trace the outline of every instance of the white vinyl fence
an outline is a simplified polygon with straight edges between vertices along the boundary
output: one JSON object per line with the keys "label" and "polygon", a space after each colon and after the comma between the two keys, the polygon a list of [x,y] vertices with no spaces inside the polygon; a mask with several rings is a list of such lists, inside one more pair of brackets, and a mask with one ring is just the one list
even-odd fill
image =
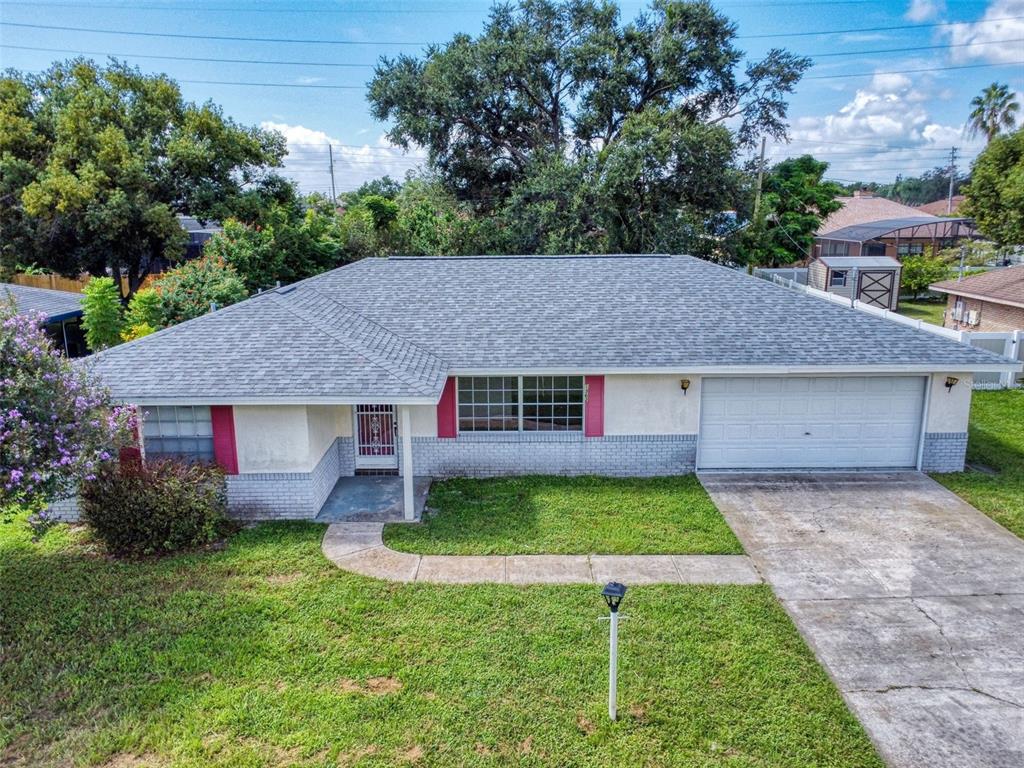
{"label": "white vinyl fence", "polygon": [[[1024,331],[992,332],[964,331],[949,329],[919,320],[906,317],[895,312],[866,304],[846,297],[816,289],[766,270],[754,269],[754,276],[797,291],[840,305],[909,326],[971,346],[975,346],[1018,361],[1024,361]],[[1021,373],[975,373],[974,380],[974,389],[994,389],[1020,386],[1024,380],[1020,379]]]}

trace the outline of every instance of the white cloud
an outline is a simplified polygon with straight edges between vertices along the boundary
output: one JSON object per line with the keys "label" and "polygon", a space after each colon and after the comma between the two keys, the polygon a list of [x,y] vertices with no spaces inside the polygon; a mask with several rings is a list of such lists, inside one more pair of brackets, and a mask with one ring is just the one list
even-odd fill
{"label": "white cloud", "polygon": [[950,146],[959,146],[961,157],[972,158],[982,146],[982,140],[968,141],[963,137],[963,124],[946,125],[936,120],[929,112],[928,105],[933,102],[938,88],[927,78],[917,81],[904,74],[876,74],[867,86],[859,88],[846,104],[832,114],[799,117],[793,120],[791,132],[793,143],[789,146],[778,146],[773,149],[773,159],[807,153],[830,162],[830,176],[842,179],[872,181],[891,181],[898,172],[909,177],[943,164]]}
{"label": "white cloud", "polygon": [[408,171],[416,169],[425,161],[425,152],[415,148],[408,152],[390,143],[384,136],[380,136],[375,144],[353,145],[319,130],[282,122],[262,121],[261,127],[268,130],[276,130],[285,136],[289,152],[284,161],[283,174],[297,182],[304,193],[317,192],[329,194],[331,185],[329,144],[333,151],[335,187],[338,193],[354,189],[366,181],[386,175],[401,181]]}
{"label": "white cloud", "polygon": [[904,15],[907,20],[915,22],[920,22],[927,21],[936,17],[945,9],[945,3],[940,0],[911,0],[908,8]]}
{"label": "white cloud", "polygon": [[957,62],[977,60],[993,63],[1012,63],[1024,61],[1024,42],[996,42],[1024,39],[1024,18],[1008,18],[1013,17],[1024,17],[1024,0],[993,0],[987,7],[981,19],[972,23],[958,23],[944,29],[944,33],[952,45],[959,46],[950,49],[952,59]]}

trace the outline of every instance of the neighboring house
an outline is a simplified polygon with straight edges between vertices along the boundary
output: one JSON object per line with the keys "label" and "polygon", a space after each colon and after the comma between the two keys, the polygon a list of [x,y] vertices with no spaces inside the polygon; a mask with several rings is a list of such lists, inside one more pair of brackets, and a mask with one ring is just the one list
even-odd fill
{"label": "neighboring house", "polygon": [[937,216],[951,216],[956,214],[966,198],[964,195],[953,195],[951,199],[945,197],[922,205],[916,206],[916,210],[920,211],[927,214]]}
{"label": "neighboring house", "polygon": [[886,256],[898,258],[951,247],[961,239],[978,237],[970,219],[931,215],[909,206],[877,196],[863,189],[850,197],[837,197],[842,207],[828,216],[816,232],[811,256]]}
{"label": "neighboring house", "polygon": [[186,260],[200,257],[206,243],[217,234],[223,232],[223,228],[218,221],[202,221],[196,218],[182,215],[178,215],[179,223],[188,235],[185,257]]}
{"label": "neighboring house", "polygon": [[958,280],[949,280],[929,285],[930,290],[947,294],[947,307],[944,320],[945,327],[961,330],[989,332],[1024,330],[1024,265],[995,269]]}
{"label": "neighboring house", "polygon": [[59,349],[63,350],[68,357],[79,357],[88,353],[81,324],[83,312],[81,304],[84,295],[78,293],[6,283],[0,283],[0,300],[13,299],[19,313],[39,312],[45,316],[44,329]]}
{"label": "neighboring house", "polygon": [[963,468],[973,372],[1019,370],[1014,361],[900,324],[810,297],[690,256],[368,258],[93,355],[88,362],[120,401],[139,405],[145,415],[141,444],[145,454],[213,458],[227,470],[232,513],[253,518],[313,518],[341,476],[384,471],[403,475],[407,515],[412,512],[413,476],[488,476],[532,473],[646,476],[685,474],[698,469],[911,468],[950,472]]}
{"label": "neighboring house", "polygon": [[808,268],[807,285],[816,289],[856,299],[866,304],[892,310],[897,309],[902,265],[897,259],[886,256],[820,256],[812,260]]}

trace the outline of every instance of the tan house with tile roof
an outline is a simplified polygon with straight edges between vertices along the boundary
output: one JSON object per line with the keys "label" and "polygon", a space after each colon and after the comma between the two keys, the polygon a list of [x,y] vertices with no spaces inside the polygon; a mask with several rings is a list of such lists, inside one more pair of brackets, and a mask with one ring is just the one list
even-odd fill
{"label": "tan house with tile roof", "polygon": [[1024,330],[1024,265],[997,269],[959,280],[950,280],[932,284],[930,290],[947,294],[948,300],[944,321],[944,327],[960,330],[995,332]]}
{"label": "tan house with tile roof", "polygon": [[957,214],[965,199],[965,195],[953,195],[951,202],[947,197],[917,206],[916,210],[932,215],[941,216],[953,215]]}
{"label": "tan house with tile roof", "polygon": [[812,257],[883,257],[899,258],[950,247],[964,237],[977,237],[969,219],[936,216],[879,196],[867,190],[859,190],[853,196],[836,198],[843,206],[824,220],[816,233]]}

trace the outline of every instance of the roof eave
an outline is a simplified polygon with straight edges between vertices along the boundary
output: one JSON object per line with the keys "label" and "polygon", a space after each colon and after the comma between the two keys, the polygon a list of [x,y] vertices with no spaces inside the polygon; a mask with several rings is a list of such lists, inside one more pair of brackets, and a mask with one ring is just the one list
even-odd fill
{"label": "roof eave", "polygon": [[468,368],[453,368],[448,374],[453,376],[524,375],[663,375],[803,375],[918,374],[957,372],[1000,373],[1024,370],[1024,363],[1006,359],[1005,363],[992,362],[987,363],[945,362],[932,363],[863,365],[851,363],[825,366],[791,365],[681,365],[650,367],[624,367],[602,366],[564,367]]}
{"label": "roof eave", "polygon": [[1016,302],[1005,298],[965,291],[956,287],[944,287],[939,284],[929,285],[929,289],[936,292],[950,294],[992,303],[1024,308],[1024,302]]}
{"label": "roof eave", "polygon": [[113,399],[119,402],[150,406],[190,405],[274,406],[279,405],[353,405],[385,403],[399,405],[436,405],[440,399],[441,391],[435,396],[420,395],[410,396],[377,395],[373,396],[298,396],[294,395],[238,396],[179,395],[171,396],[152,396],[140,393],[112,393]]}

